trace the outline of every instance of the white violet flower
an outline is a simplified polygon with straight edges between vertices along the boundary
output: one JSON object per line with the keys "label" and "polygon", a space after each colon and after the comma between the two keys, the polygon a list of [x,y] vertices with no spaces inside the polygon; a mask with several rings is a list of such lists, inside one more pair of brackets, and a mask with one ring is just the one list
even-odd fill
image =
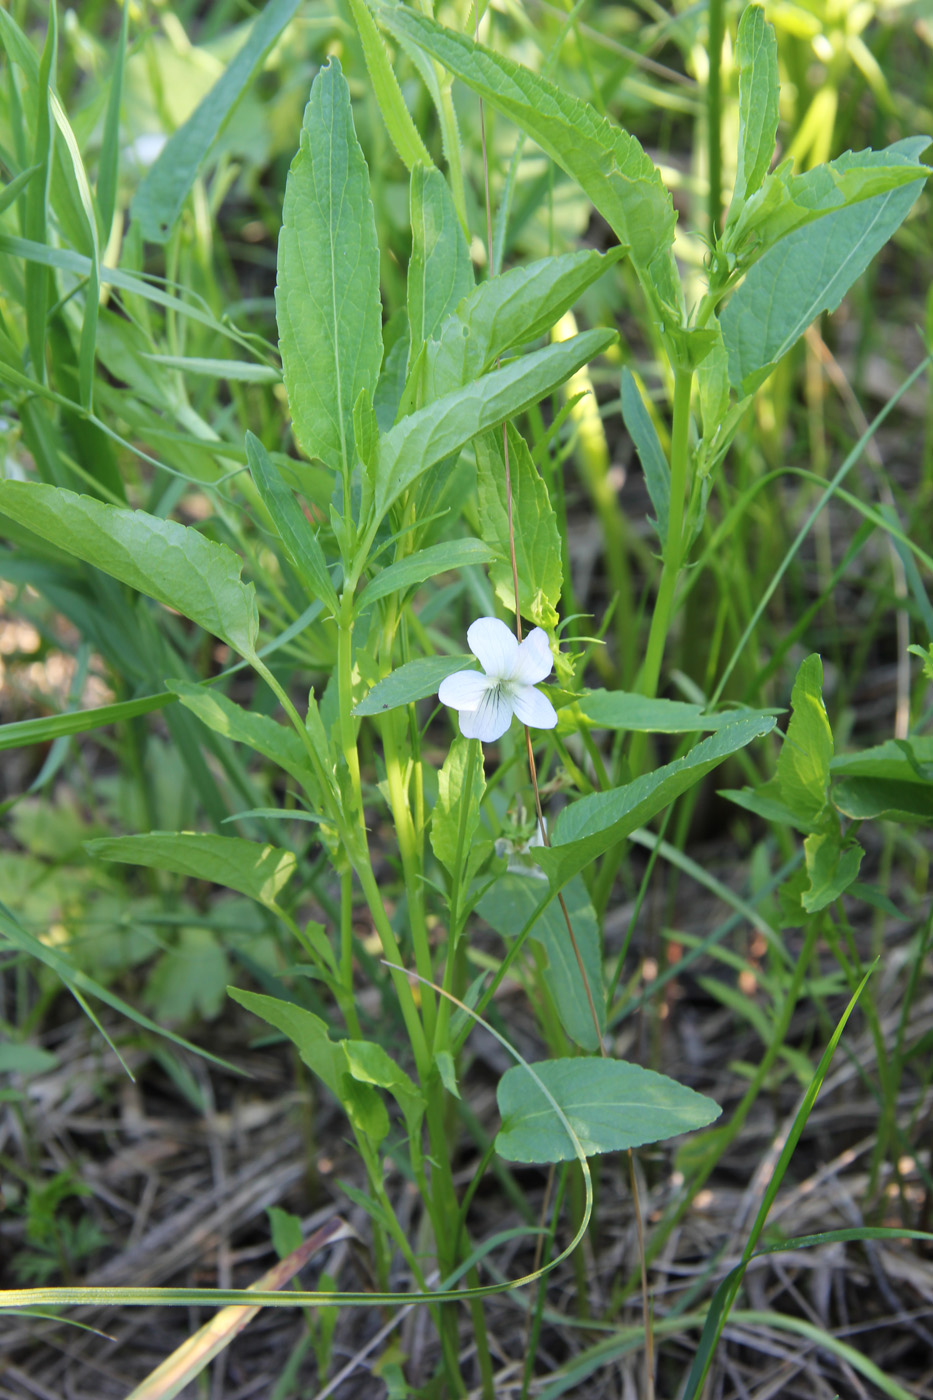
{"label": "white violet flower", "polygon": [[536,626],[520,643],[503,621],[483,616],[472,623],[466,635],[470,649],[480,662],[485,674],[474,670],[456,672],[442,681],[438,693],[441,703],[458,710],[461,731],[465,737],[491,743],[508,731],[513,714],[524,724],[535,728],[554,729],[559,719],[550,700],[534,687],[552,671],[552,659],[547,634]]}

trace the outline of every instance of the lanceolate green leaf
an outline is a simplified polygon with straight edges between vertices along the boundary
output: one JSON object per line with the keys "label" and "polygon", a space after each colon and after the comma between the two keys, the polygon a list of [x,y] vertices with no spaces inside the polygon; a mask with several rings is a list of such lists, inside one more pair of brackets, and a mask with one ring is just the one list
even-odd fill
{"label": "lanceolate green leaf", "polygon": [[737,253],[743,267],[747,267],[781,239],[810,223],[860,203],[915,184],[915,198],[929,170],[919,163],[919,156],[930,143],[928,136],[904,138],[882,150],[849,151],[834,160],[798,174],[793,173],[788,160],[765,179],[760,189],[750,197],[736,222],[726,233],[724,245]]}
{"label": "lanceolate green leaf", "polygon": [[[708,1125],[721,1114],[717,1103],[656,1072],[620,1060],[577,1058],[537,1062],[531,1067],[566,1115],[587,1156],[626,1149],[661,1140]],[[496,1091],[503,1126],[496,1139],[497,1152],[508,1160],[526,1162],[554,1162],[572,1160],[576,1155],[574,1144],[544,1093],[526,1067],[519,1065],[505,1072]]]}
{"label": "lanceolate green leaf", "polygon": [[232,999],[282,1032],[296,1048],[302,1060],[321,1080],[336,1098],[340,1098],[340,1076],[346,1064],[341,1048],[330,1039],[327,1025],[322,1019],[297,1004],[266,995],[229,987],[228,992]]}
{"label": "lanceolate green leaf", "polygon": [[295,853],[240,838],[190,832],[153,832],[144,834],[95,840],[87,844],[88,851],[97,858],[163,870],[197,879],[210,881],[248,896],[274,911],[278,911],[277,896],[294,874],[296,863]]}
{"label": "lanceolate green leaf", "polygon": [[385,568],[366,584],[357,602],[358,611],[391,594],[411,588],[436,575],[468,566],[485,564],[495,557],[495,550],[488,542],[470,538],[431,546],[399,560]]}
{"label": "lanceolate green leaf", "polygon": [[379,252],[366,163],[354,131],[348,87],[334,56],[315,78],[304,116],[299,149],[289,170],[278,249],[276,308],[285,383],[297,438],[307,454],[346,474],[354,467],[353,409],[361,390],[373,396],[382,359],[381,305],[379,295]]}
{"label": "lanceolate green leaf", "polygon": [[476,663],[474,656],[462,655],[417,658],[397,668],[373,687],[354,709],[354,715],[377,715],[402,705],[435,695],[442,680],[447,676]]}
{"label": "lanceolate green leaf", "polygon": [[[556,517],[545,486],[524,440],[510,423],[508,433],[512,512],[519,590],[519,605],[522,616],[552,632],[559,621],[556,609],[560,597],[563,576],[560,537]],[[502,432],[490,432],[476,439],[477,488],[480,517],[486,539],[495,546],[495,556],[489,577],[503,606],[514,613],[515,601],[510,544],[508,503],[505,488],[505,468]]]}
{"label": "lanceolate green leaf", "polygon": [[[435,334],[442,321],[475,286],[470,254],[446,179],[438,170],[417,164],[412,171],[410,186],[410,208],[412,232],[412,252],[408,267],[407,298],[412,354],[416,355],[424,341]],[[354,1],[365,9],[363,0]]]}
{"label": "lanceolate green leaf", "polygon": [[779,116],[779,77],[776,40],[773,26],[766,20],[763,8],[757,4],[748,4],[742,14],[738,29],[736,55],[739,72],[739,131],[735,189],[727,220],[727,226],[735,221],[749,196],[756,192],[768,171],[774,152]]}
{"label": "lanceolate green leaf", "polygon": [[698,782],[730,755],[771,730],[775,722],[773,718],[752,717],[738,719],[698,745],[686,756],[618,788],[589,795],[570,805],[561,812],[553,829],[550,848],[535,849],[534,858],[546,872],[553,889],[559,889],[594,860],[660,812],[673,800]]}
{"label": "lanceolate green leaf", "polygon": [[651,501],[656,513],[656,529],[662,544],[667,540],[670,496],[670,469],[652,420],[633,375],[628,368],[623,368],[621,380],[621,406],[625,426],[636,447]]}
{"label": "lanceolate green leaf", "polygon": [[413,41],[531,136],[581,187],[613,229],[621,243],[626,246],[640,275],[644,276],[653,263],[670,256],[675,220],[673,205],[659,173],[634,137],[600,116],[590,105],[506,58],[486,50],[462,34],[447,29],[411,9],[386,4],[377,10],[379,21],[395,33]]}
{"label": "lanceolate green leaf", "polygon": [[265,715],[246,710],[219,691],[182,680],[166,681],[167,687],[176,694],[183,705],[212,730],[235,742],[242,743],[275,763],[302,784],[309,782],[309,760],[302,741],[294,730]]}
{"label": "lanceolate green leaf", "polygon": [[380,521],[394,501],[427,469],[463,447],[472,438],[539,401],[615,340],[615,331],[592,330],[523,357],[447,395],[408,416],[381,438],[376,475],[376,517]]}
{"label": "lanceolate green leaf", "polygon": [[428,344],[426,377],[430,391],[436,396],[444,395],[490,370],[498,358],[518,346],[529,344],[549,331],[590,285],[623,255],[624,250],[617,249],[605,254],[588,250],[547,258],[482,281],[461,303],[439,329],[436,342]]}
{"label": "lanceolate green leaf", "polygon": [[259,628],[254,586],[240,581],[241,561],[227,546],[210,541],[194,529],[141,512],[119,508],[44,483],[0,481],[0,511],[65,552],[80,558],[143,593],[175,609],[247,657],[253,655]]}
{"label": "lanceolate green leaf", "polygon": [[[783,237],[750,269],[720,318],[729,360],[730,382],[744,394],[751,394],[815,318],[824,310],[834,311],[850,287],[907,216],[921,190],[921,180],[912,178],[910,182],[823,216]],[[899,143],[899,151],[874,153],[916,175],[916,157],[928,143],[925,137]]]}
{"label": "lanceolate green leaf", "polygon": [[[653,733],[683,733],[720,730],[753,712],[741,711],[705,712],[702,706],[663,698],[651,698],[632,692],[597,689],[582,695],[569,712],[569,717],[575,718],[578,714],[596,728]],[[755,711],[754,718],[767,718],[763,711]]]}
{"label": "lanceolate green leaf", "polygon": [[[554,901],[547,905],[531,928],[529,937],[541,945],[548,961],[542,976],[556,1006],[563,1027],[574,1042],[590,1052],[599,1048],[588,997],[568,932],[566,921],[558,903]],[[497,879],[476,906],[479,915],[507,940],[518,935],[544,899],[548,888],[538,875],[509,872]],[[567,886],[564,896],[594,1004],[602,1022],[605,998],[599,933],[596,916],[583,881],[578,876]]]}
{"label": "lanceolate green leaf", "polygon": [[260,440],[247,430],[246,449],[250,472],[282,542],[301,580],[312,598],[320,598],[334,613],[338,609],[338,598],[328,571],[324,555],[313,528]]}
{"label": "lanceolate green leaf", "polygon": [[132,204],[133,217],[140,222],[144,238],[161,244],[168,240],[203,160],[272,47],[299,7],[300,0],[270,0],[259,13],[241,49],[206,96],[185,123],[173,133],[140,185]]}

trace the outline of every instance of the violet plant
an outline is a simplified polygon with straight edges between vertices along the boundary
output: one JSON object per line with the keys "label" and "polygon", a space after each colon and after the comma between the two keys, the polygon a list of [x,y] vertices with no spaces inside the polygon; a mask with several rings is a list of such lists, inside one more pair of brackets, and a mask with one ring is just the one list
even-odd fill
{"label": "violet plant", "polygon": [[[430,1308],[439,1339],[439,1385],[448,1395],[495,1394],[481,1299],[540,1278],[575,1248],[591,1220],[589,1158],[671,1138],[714,1122],[719,1107],[687,1086],[614,1055],[595,884],[612,876],[624,842],[731,757],[774,729],[772,713],[658,700],[667,640],[714,479],[755,392],[817,314],[832,308],[908,214],[926,176],[923,136],[796,173],[786,162],[771,170],[779,114],[776,40],[760,6],[747,5],[738,28],[739,124],[735,187],[722,232],[711,236],[707,287],[691,306],[674,255],[675,210],[660,173],[634,137],[541,76],[408,5],[351,0],[377,102],[409,175],[412,242],[405,317],[385,325],[369,171],[355,132],[350,91],[336,56],[315,75],[285,193],[276,287],[279,345],[296,452],[245,434],[253,507],[285,577],[305,591],[304,623],[332,641],[337,664],[322,694],[294,695],[269,659],[274,645],[236,552],[189,526],[38,481],[0,481],[0,512],[17,525],[179,613],[225,643],[276,697],[284,721],[240,707],[219,687],[166,677],[166,690],[201,724],[280,764],[295,802],[263,820],[314,823],[340,895],[332,927],[311,920],[289,892],[298,865],[292,847],[216,832],[143,832],[94,842],[96,857],[209,880],[259,902],[289,933],[299,960],[328,997],[326,1019],[293,996],[231,988],[234,999],[283,1036],[343,1109],[365,1173],[375,1293],[225,1294],[222,1301],[364,1305],[420,1301]],[[546,340],[582,294],[627,257],[639,283],[649,333],[663,350],[671,392],[668,454],[632,375],[623,376],[620,402],[651,491],[661,556],[646,651],[626,690],[592,692],[556,641],[563,576],[556,517],[523,427],[527,416],[616,341],[612,328]],[[578,183],[618,240],[611,251],[562,253],[475,280],[449,76],[508,118]],[[569,1245],[516,1282],[487,1277],[482,1260],[496,1242],[472,1238],[466,1210],[492,1152],[509,1162],[581,1165],[586,1204]],[[453,1177],[464,1046],[509,970],[525,965],[548,1057],[509,1068],[497,1088],[501,1126],[464,1197]],[[544,812],[534,768],[555,742],[589,744],[597,730],[632,733],[629,782],[563,785],[560,810]],[[413,601],[422,584],[458,570],[482,571],[483,610],[466,637],[483,670],[466,669],[455,626],[423,626]],[[435,166],[407,110],[390,64],[387,38],[415,57],[447,139],[448,177]],[[493,799],[514,718],[527,727],[527,761],[505,763],[505,791],[533,798],[540,841],[509,863],[507,834]],[[374,862],[373,809],[387,813],[396,839],[405,899],[390,913]],[[400,1155],[420,1197],[417,1241],[400,1222],[384,1176]],[[361,980],[381,976],[398,1019],[374,1028],[359,1010]],[[643,735],[656,731],[705,736],[670,763],[651,768]],[[478,915],[503,937],[502,958],[476,975],[469,938]],[[821,843],[819,878],[836,891],[854,871],[851,845]],[[168,144],[139,194],[151,217],[180,147]],[[88,1289],[26,1291],[1,1300],[8,1305],[91,1301]],[[381,947],[382,964],[361,963],[355,925],[362,904]],[[458,1309],[470,1306],[476,1341],[475,1373],[463,1374]],[[430,772],[427,735],[451,738],[442,766]],[[172,1290],[171,1302],[204,1301],[203,1291]],[[646,1395],[653,1386],[646,1300]],[[108,1301],[142,1302],[132,1290],[109,1290]],[[324,510],[317,501],[321,468],[331,489]]]}

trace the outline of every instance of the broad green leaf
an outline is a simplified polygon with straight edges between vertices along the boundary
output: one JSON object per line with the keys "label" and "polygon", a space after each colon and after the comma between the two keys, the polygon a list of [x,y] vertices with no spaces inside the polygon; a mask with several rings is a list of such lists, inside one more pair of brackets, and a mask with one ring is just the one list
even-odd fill
{"label": "broad green leaf", "polygon": [[350,6],[359,34],[374,94],[391,140],[403,162],[410,171],[419,163],[431,167],[431,159],[404,102],[398,82],[389,59],[382,39],[364,0],[350,0]]}
{"label": "broad green leaf", "polygon": [[278,38],[299,7],[300,0],[270,0],[259,12],[241,49],[186,122],[173,133],[139,186],[132,204],[132,216],[139,221],[144,238],[157,243],[165,243],[171,234],[202,162]]}
{"label": "broad green leaf", "polygon": [[[537,469],[525,441],[512,424],[508,424],[508,439],[512,513],[521,615],[549,632],[556,630],[563,575],[559,528],[546,486]],[[498,599],[509,612],[516,610],[509,532],[509,503],[507,495],[503,441],[501,432],[483,434],[475,443],[479,516],[485,538],[494,547],[495,555],[489,574]]]}
{"label": "broad green leaf", "polygon": [[540,401],[617,338],[614,331],[592,330],[522,357],[443,397],[403,419],[381,439],[376,477],[376,515],[380,521],[393,503],[427,469],[461,449],[471,439]]}
{"label": "broad green leaf", "polygon": [[737,719],[706,740],[702,741],[687,755],[622,787],[589,795],[569,805],[559,814],[552,833],[550,848],[535,849],[534,858],[544,869],[554,890],[561,888],[570,878],[664,809],[670,802],[693,786],[729,756],[772,729],[775,721],[769,717],[748,717]]}
{"label": "broad green leaf", "polygon": [[708,714],[700,705],[660,698],[650,698],[638,693],[597,689],[581,695],[572,709],[563,712],[572,718],[581,717],[593,727],[651,733],[683,733],[721,730],[747,717],[767,718],[767,711],[736,710]]}
{"label": "broad green leaf", "polygon": [[259,628],[254,586],[240,581],[241,561],[231,550],[202,536],[197,530],[138,511],[110,506],[90,497],[38,482],[0,481],[0,511],[65,552],[79,558],[137,590],[178,611],[247,657],[254,655]]}
{"label": "broad green leaf", "polygon": [[302,785],[310,780],[308,756],[299,737],[293,728],[279,723],[269,716],[246,710],[216,689],[211,689],[183,680],[167,680],[166,685],[194,715],[212,730],[235,742],[243,743],[284,769]]}
{"label": "broad green leaf", "polygon": [[[627,249],[640,276],[664,283],[670,270],[675,218],[672,202],[658,171],[634,137],[602,117],[585,102],[511,60],[481,47],[463,34],[447,29],[411,9],[383,4],[376,13],[380,21],[393,32],[414,42],[520,127],[578,183]],[[653,264],[668,263],[658,280],[649,272]]]}
{"label": "broad green leaf", "polygon": [[656,432],[654,424],[642,398],[639,388],[631,371],[626,366],[621,375],[621,408],[625,427],[635,446],[642,466],[649,495],[656,514],[656,521],[652,522],[662,543],[667,541],[670,491],[670,468]]}
{"label": "broad green leaf", "polygon": [[836,830],[807,836],[804,842],[806,870],[810,880],[809,888],[803,890],[801,900],[804,909],[811,914],[824,909],[843,893],[857,877],[864,850],[854,841],[844,842]]}
{"label": "broad green leaf", "polygon": [[404,1072],[378,1043],[344,1039],[340,1044],[351,1076],[359,1082],[387,1090],[396,1100],[403,1113],[409,1133],[414,1134],[419,1131],[425,1107],[425,1100],[423,1095],[408,1075]]}
{"label": "broad green leaf", "polygon": [[[454,741],[438,774],[438,797],[433,809],[430,830],[431,845],[435,855],[451,876],[460,879],[461,885],[466,883],[469,861],[480,819],[481,802],[485,789],[482,748],[477,742],[458,736]],[[467,786],[469,789],[468,800],[464,806]]]}
{"label": "broad green leaf", "polygon": [[485,564],[495,557],[495,550],[491,544],[477,539],[469,538],[431,546],[398,560],[381,571],[365,585],[357,601],[358,612],[384,597],[413,587],[436,575],[469,566]]}
{"label": "broad green leaf", "polygon": [[[620,1060],[577,1058],[543,1061],[530,1066],[563,1111],[587,1156],[631,1148],[704,1127],[717,1119],[722,1111],[712,1100],[660,1074]],[[497,1098],[503,1125],[496,1139],[496,1149],[506,1160],[545,1163],[574,1160],[576,1148],[544,1092],[524,1065],[510,1068],[498,1083]]]}
{"label": "broad green leaf", "polygon": [[[773,786],[776,794],[794,813],[805,821],[817,821],[825,809],[833,748],[832,732],[822,699],[822,664],[819,656],[813,653],[801,663],[793,688],[791,698],[792,714],[778,760]],[[766,787],[766,793],[773,787],[770,783]]]}
{"label": "broad green leaf", "polygon": [[473,655],[438,656],[418,658],[397,668],[376,684],[354,708],[354,715],[377,715],[402,705],[435,695],[442,680],[457,671],[476,664]]}
{"label": "broad green leaf", "polygon": [[[555,901],[548,904],[531,928],[529,937],[540,944],[548,959],[542,977],[556,1005],[563,1028],[574,1042],[589,1051],[598,1050],[599,1043],[583,981],[560,905]],[[541,878],[530,874],[505,873],[485,892],[475,908],[481,917],[506,939],[518,936],[547,894],[549,888]],[[596,916],[582,878],[576,876],[565,889],[564,898],[601,1028],[605,1029],[605,995],[599,933]]]}
{"label": "broad green leaf", "polygon": [[776,36],[773,26],[766,20],[764,9],[759,4],[748,4],[742,14],[737,33],[736,58],[739,74],[739,130],[735,188],[727,219],[727,227],[735,221],[749,197],[759,189],[769,169],[774,152],[779,116],[779,77]]}
{"label": "broad green leaf", "polygon": [[379,295],[379,252],[366,163],[355,134],[348,88],[336,56],[315,76],[301,129],[300,146],[288,174],[278,246],[276,305],[284,377],[296,436],[306,453],[347,474],[355,464],[352,411],[361,390],[373,396],[382,360],[382,313]]}
{"label": "broad green leaf", "polygon": [[916,821],[929,822],[933,819],[933,783],[864,778],[847,778],[833,786],[832,800],[837,809],[853,820],[884,819],[902,822]]}
{"label": "broad green leaf", "polygon": [[744,395],[752,393],[820,312],[835,310],[850,287],[905,219],[922,188],[917,176],[925,173],[911,157],[927,144],[926,137],[900,143],[901,151],[873,153],[902,168],[880,172],[911,181],[821,217],[780,239],[752,266],[719,319],[728,354],[730,382]]}
{"label": "broad green leaf", "polygon": [[163,870],[195,879],[206,880],[246,895],[274,911],[278,911],[277,897],[294,873],[296,865],[295,853],[240,838],[193,832],[152,832],[144,834],[100,839],[86,843],[88,851],[97,858]]}
{"label": "broad green leaf", "polygon": [[158,710],[174,702],[175,696],[171,693],[164,693],[86,710],[78,710],[22,721],[16,721],[0,726],[0,751],[42,743],[49,743],[63,736],[87,732]]}
{"label": "broad green leaf", "polygon": [[812,833],[819,830],[817,823],[803,819],[776,796],[772,789],[766,794],[765,789],[746,789],[737,790],[731,789],[719,789],[718,794],[746,810],[760,817],[767,822],[793,826],[797,830],[806,833]]}
{"label": "broad green leaf", "polygon": [[[422,343],[434,335],[444,319],[473,288],[474,280],[471,258],[446,179],[436,168],[418,164],[412,170],[410,186],[410,208],[412,232],[412,251],[408,268],[407,301],[412,351],[416,355]],[[362,9],[364,0],[354,0]]]}
{"label": "broad green leaf", "polygon": [[848,151],[834,160],[795,175],[788,160],[765,179],[760,189],[750,197],[737,222],[724,236],[724,247],[737,255],[743,267],[747,267],[781,239],[812,222],[909,185],[916,184],[915,197],[930,170],[919,163],[919,156],[930,143],[930,137],[918,136],[903,139],[882,150]]}
{"label": "broad green leaf", "polygon": [[250,472],[282,542],[302,582],[312,598],[318,597],[336,614],[339,604],[322,549],[312,526],[259,439],[247,430],[246,437],[246,451]]}
{"label": "broad green leaf", "polygon": [[331,1041],[326,1023],[311,1012],[291,1002],[278,998],[228,986],[228,993],[232,999],[283,1033],[296,1048],[302,1060],[325,1085],[337,1099],[341,1099],[340,1079],[345,1070],[344,1057],[339,1045]]}
{"label": "broad green leaf", "polygon": [[910,758],[898,741],[892,740],[856,753],[833,756],[830,767],[832,777],[857,777],[909,782],[923,782],[928,780],[917,772],[917,768],[933,764],[933,735],[912,735],[908,742]]}
{"label": "broad green leaf", "polygon": [[624,254],[621,248],[605,254],[587,250],[550,257],[487,279],[466,296],[440,327],[436,341],[428,344],[426,376],[431,396],[445,395],[487,372],[501,356],[546,334],[589,286]]}

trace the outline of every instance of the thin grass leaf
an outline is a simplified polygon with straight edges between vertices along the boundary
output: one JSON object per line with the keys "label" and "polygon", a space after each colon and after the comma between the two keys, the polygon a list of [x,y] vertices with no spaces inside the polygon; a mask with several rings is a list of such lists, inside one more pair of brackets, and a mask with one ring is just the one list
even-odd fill
{"label": "thin grass leaf", "polygon": [[238,53],[186,122],[173,133],[142,181],[132,202],[132,216],[140,225],[144,239],[163,245],[169,239],[203,161],[284,29],[299,8],[300,0],[271,0],[260,11]]}
{"label": "thin grass leaf", "polygon": [[50,743],[61,737],[91,731],[161,709],[175,702],[176,696],[169,692],[87,710],[77,710],[29,720],[12,722],[0,726],[0,751],[42,743]]}
{"label": "thin grass leaf", "polygon": [[126,57],[130,5],[123,4],[120,27],[111,75],[107,108],[98,162],[98,173],[96,189],[99,237],[105,241],[109,238],[116,206],[119,168],[121,106]]}
{"label": "thin grass leaf", "polygon": [[407,108],[381,36],[364,0],[350,0],[350,6],[360,39],[375,98],[390,138],[401,159],[411,172],[419,163],[428,168],[433,168],[433,163]]}
{"label": "thin grass leaf", "polygon": [[89,183],[77,141],[67,116],[55,94],[50,93],[50,102],[55,121],[65,141],[86,222],[91,248],[90,271],[85,293],[78,370],[79,400],[86,413],[92,410],[95,357],[100,293],[100,250],[98,232],[98,219]]}
{"label": "thin grass leaf", "polygon": [[[217,1356],[223,1351],[260,1311],[261,1304],[250,1306],[230,1306],[224,1309],[173,1352],[155,1371],[131,1391],[125,1400],[171,1400]],[[339,1217],[335,1217],[264,1274],[248,1291],[260,1292],[283,1289],[319,1250],[342,1239],[355,1238],[355,1232]]]}
{"label": "thin grass leaf", "polygon": [[[57,0],[52,0],[48,14],[48,25],[36,81],[36,124],[32,163],[39,167],[39,176],[30,183],[27,192],[24,230],[28,239],[43,246],[46,240],[54,135],[51,111],[51,101],[57,54]],[[46,323],[49,294],[49,273],[38,265],[27,264],[25,283],[25,305],[27,325],[27,335],[34,376],[43,385],[46,379],[45,349]]]}
{"label": "thin grass leaf", "polygon": [[[870,968],[854,992],[837,1025],[803,1098],[764,1193],[760,1207],[744,1248],[741,1261],[726,1277],[718,1287],[711,1301],[703,1331],[685,1386],[683,1400],[696,1400],[710,1366],[714,1352],[740,1287],[745,1272],[805,1126],[848,1020],[871,974]],[[820,1329],[814,1328],[816,1336],[824,1337]]]}

